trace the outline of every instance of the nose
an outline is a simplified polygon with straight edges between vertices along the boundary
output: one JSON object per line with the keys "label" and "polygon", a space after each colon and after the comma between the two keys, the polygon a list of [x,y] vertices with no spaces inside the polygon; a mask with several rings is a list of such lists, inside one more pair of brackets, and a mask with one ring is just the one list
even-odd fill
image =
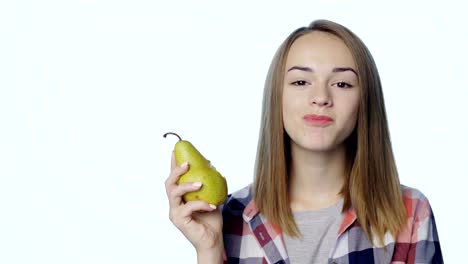
{"label": "nose", "polygon": [[330,97],[329,91],[327,86],[323,84],[324,85],[318,85],[315,87],[313,87],[311,92],[310,99],[309,101],[311,105],[316,105],[321,107],[325,106],[330,107],[332,104],[331,95]]}

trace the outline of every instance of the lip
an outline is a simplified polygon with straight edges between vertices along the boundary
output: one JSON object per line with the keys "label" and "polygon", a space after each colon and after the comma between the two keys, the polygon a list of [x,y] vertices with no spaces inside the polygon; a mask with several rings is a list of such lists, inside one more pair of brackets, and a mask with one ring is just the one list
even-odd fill
{"label": "lip", "polygon": [[306,122],[312,124],[312,125],[323,126],[327,125],[333,122],[334,120],[334,119],[328,116],[324,115],[315,115],[311,114],[313,115],[305,115],[303,118]]}

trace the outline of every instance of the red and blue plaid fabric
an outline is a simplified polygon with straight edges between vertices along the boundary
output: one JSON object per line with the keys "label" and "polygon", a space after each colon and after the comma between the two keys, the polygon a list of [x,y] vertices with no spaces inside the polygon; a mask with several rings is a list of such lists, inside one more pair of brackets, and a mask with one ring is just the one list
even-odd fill
{"label": "red and blue plaid fabric", "polygon": [[[368,240],[358,223],[355,212],[352,208],[347,211],[338,233],[337,241],[329,256],[328,263],[345,264],[391,263],[395,264],[400,263],[414,264],[419,263],[443,263],[443,260],[434,217],[428,200],[420,191],[402,185],[402,189],[407,216],[407,223],[397,237],[387,234],[384,238],[384,245],[376,241],[372,243]],[[282,237],[281,229],[272,225],[257,209],[252,199],[251,185],[250,185],[230,195],[222,208],[224,223],[223,231],[224,235],[225,257],[225,263],[235,264],[285,264],[290,263]]]}

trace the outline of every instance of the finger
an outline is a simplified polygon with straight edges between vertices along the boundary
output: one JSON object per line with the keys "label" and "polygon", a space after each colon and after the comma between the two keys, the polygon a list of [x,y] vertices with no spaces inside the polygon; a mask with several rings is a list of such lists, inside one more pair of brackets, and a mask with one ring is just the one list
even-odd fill
{"label": "finger", "polygon": [[182,201],[182,196],[186,193],[195,191],[200,189],[203,183],[199,182],[187,182],[189,183],[180,184],[173,188],[169,194],[168,198],[170,207],[175,208],[175,207],[180,205]]}
{"label": "finger", "polygon": [[196,212],[210,212],[216,210],[216,206],[203,201],[191,201],[187,203],[180,207],[179,216],[185,225],[189,224],[193,218],[192,219],[192,214]]}
{"label": "finger", "polygon": [[176,163],[174,151],[173,150],[171,157],[171,171],[176,167]]}
{"label": "finger", "polygon": [[166,187],[166,191],[168,195],[177,184],[177,182],[181,175],[183,175],[188,169],[188,163],[186,162],[180,166],[176,166],[171,172],[165,183]]}

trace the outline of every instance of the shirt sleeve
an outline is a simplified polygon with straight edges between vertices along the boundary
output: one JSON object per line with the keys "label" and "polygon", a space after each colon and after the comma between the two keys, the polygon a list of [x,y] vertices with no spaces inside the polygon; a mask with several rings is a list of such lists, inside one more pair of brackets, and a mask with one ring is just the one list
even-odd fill
{"label": "shirt sleeve", "polygon": [[444,263],[443,260],[435,219],[432,209],[427,198],[423,195],[413,201],[415,206],[411,239],[408,255],[408,264],[433,263]]}

